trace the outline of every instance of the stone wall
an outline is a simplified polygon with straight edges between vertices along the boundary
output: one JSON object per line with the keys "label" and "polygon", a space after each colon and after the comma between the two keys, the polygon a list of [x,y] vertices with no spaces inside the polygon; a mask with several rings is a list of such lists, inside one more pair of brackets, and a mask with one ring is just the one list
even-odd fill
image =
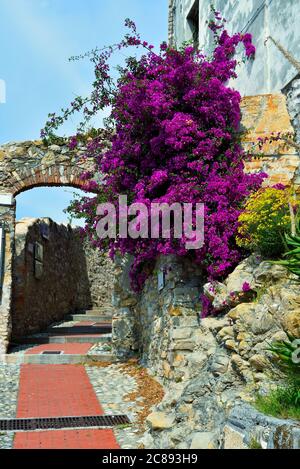
{"label": "stone wall", "polygon": [[80,188],[83,184],[81,177],[82,172],[87,171],[93,168],[93,161],[84,157],[86,150],[85,144],[80,144],[75,150],[71,150],[66,142],[59,144],[46,145],[40,140],[35,141],[15,142],[5,144],[0,146],[0,192],[7,192],[16,195],[20,192],[36,186],[46,185],[67,185]]}
{"label": "stone wall", "polygon": [[[149,429],[142,440],[146,448],[199,448],[247,448],[255,440],[263,447],[300,447],[299,426],[292,421],[272,418],[259,413],[250,405],[257,393],[265,394],[280,382],[280,376],[271,372],[273,367],[268,345],[275,340],[286,339],[286,331],[300,338],[300,290],[295,278],[282,267],[273,265],[253,255],[240,264],[224,283],[216,286],[205,285],[204,289],[211,298],[219,312],[217,316],[204,318],[198,325],[195,317],[193,327],[190,322],[187,329],[185,311],[181,306],[177,311],[176,321],[169,322],[168,311],[164,312],[168,328],[159,330],[160,336],[152,334],[152,350],[160,349],[160,353],[156,355],[156,362],[150,362],[150,371],[162,378],[166,391],[163,401],[152,411],[147,420]],[[177,345],[188,340],[187,335],[195,339],[187,350],[176,350],[176,356],[171,341],[164,339],[170,337],[176,338]],[[251,286],[254,297],[242,293],[242,284],[247,281]],[[167,356],[167,364],[163,361]]]}
{"label": "stone wall", "polygon": [[112,306],[113,287],[115,276],[115,266],[113,262],[107,254],[103,254],[97,249],[93,248],[89,242],[85,241],[83,245],[86,260],[87,272],[89,283],[91,302],[91,308],[98,308],[110,310]]}
{"label": "stone wall", "polygon": [[[73,229],[69,226],[59,225],[48,218],[32,219],[21,219],[16,223],[14,267],[13,271],[12,322],[12,340],[19,337],[38,331],[48,326],[51,322],[60,320],[67,314],[93,308],[110,309],[112,300],[112,287],[114,275],[114,265],[107,255],[103,255],[91,247],[88,243],[81,240],[78,229]],[[38,261],[39,255],[36,251],[36,242],[42,247],[43,253]],[[46,239],[43,235],[43,230],[46,225],[48,233]]]}
{"label": "stone wall", "polygon": [[[15,254],[13,265],[12,326],[12,340],[28,334],[36,332],[46,327],[52,322],[62,319],[66,314],[86,309],[92,304],[85,252],[77,233],[69,226],[59,225],[47,218],[42,219],[23,219],[16,223]],[[47,230],[47,237],[43,237],[42,230],[45,226]]]}
{"label": "stone wall", "polygon": [[[29,188],[40,185],[68,185],[79,186],[83,183],[80,179],[80,173],[84,170],[91,168],[92,162],[83,158],[86,148],[82,143],[75,151],[71,151],[66,144],[46,146],[40,141],[7,144],[0,147],[0,196],[8,194],[14,195]],[[242,102],[242,139],[244,147],[256,155],[252,162],[246,162],[246,170],[251,171],[265,170],[270,176],[264,184],[285,183],[292,183],[299,187],[299,155],[297,150],[282,141],[266,144],[260,153],[257,148],[257,138],[269,136],[273,132],[294,132],[287,109],[285,96],[281,94],[250,97],[244,98]],[[10,322],[11,260],[13,253],[14,225],[14,200],[10,206],[2,204],[0,199],[0,221],[6,221],[6,232],[5,281],[3,285],[2,302],[0,308],[0,331],[1,349],[5,350],[10,332]],[[131,335],[134,325],[128,326],[131,321],[131,312],[126,310],[127,306],[118,309],[119,320],[126,338],[123,342],[124,350],[128,350],[127,343],[132,351],[136,350],[137,344],[135,338],[136,334]],[[113,276],[109,275],[105,280],[105,286],[101,293],[92,288],[93,301],[96,306],[103,301],[109,301],[110,293],[109,288]],[[99,267],[93,260],[90,265],[90,275],[96,277],[103,267],[101,259]],[[136,302],[136,298],[129,293],[129,286],[127,292],[127,301],[130,307]],[[122,341],[117,332],[118,328],[116,321],[115,338],[117,349]],[[8,210],[9,221],[5,220],[6,214]],[[108,298],[104,299],[107,291]]]}
{"label": "stone wall", "polygon": [[80,172],[91,169],[92,162],[84,157],[86,147],[82,144],[72,152],[66,142],[59,145],[46,145],[41,141],[11,142],[0,146],[0,224],[4,224],[5,232],[5,253],[3,261],[4,267],[4,273],[0,289],[1,293],[0,302],[0,353],[5,353],[8,345],[11,332],[11,302],[12,280],[12,262],[14,255],[15,217],[15,201],[13,197],[22,191],[37,186],[46,185],[69,185],[75,187],[82,187]]}
{"label": "stone wall", "polygon": [[291,118],[288,112],[286,98],[283,94],[271,94],[259,96],[247,97],[243,99],[241,104],[242,118],[241,127],[243,148],[253,156],[251,160],[245,163],[245,169],[249,172],[255,172],[262,170],[267,173],[269,177],[264,181],[264,185],[271,185],[279,183],[286,184],[293,184],[299,191],[300,179],[300,163],[299,150],[282,140],[270,142],[266,142],[261,149],[257,146],[258,138],[264,139],[276,134],[279,132],[293,136],[295,132],[291,122]]}
{"label": "stone wall", "polygon": [[115,301],[118,307],[113,322],[113,344],[116,355],[120,358],[129,357],[134,351],[138,352],[144,364],[154,370],[158,376],[165,376],[166,372],[170,372],[173,365],[193,351],[198,338],[195,328],[198,324],[198,313],[200,306],[200,291],[203,284],[201,270],[197,266],[187,259],[170,256],[160,258],[153,269],[153,273],[147,280],[142,292],[138,294],[131,293],[128,275],[130,261],[120,269],[117,279],[118,283],[115,288]]}
{"label": "stone wall", "polygon": [[82,187],[83,183],[81,176],[82,172],[93,169],[93,160],[86,158],[86,143],[80,143],[74,150],[70,149],[67,141],[62,141],[58,144],[47,145],[43,141],[37,140],[36,141],[14,142],[5,144],[0,146],[0,224],[4,223],[6,238],[6,250],[4,258],[4,272],[3,281],[1,285],[0,312],[0,353],[5,353],[8,344],[11,331],[11,316],[12,260],[14,256],[15,206],[14,196],[23,191],[38,186],[63,186]]}

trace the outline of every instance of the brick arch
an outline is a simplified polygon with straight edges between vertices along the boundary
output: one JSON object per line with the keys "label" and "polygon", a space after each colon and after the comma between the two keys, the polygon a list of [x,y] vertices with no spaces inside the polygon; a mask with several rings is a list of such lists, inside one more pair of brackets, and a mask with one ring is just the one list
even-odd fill
{"label": "brick arch", "polygon": [[13,189],[13,195],[16,196],[22,192],[36,187],[68,186],[82,189],[83,183],[81,176],[82,171],[75,166],[59,165],[52,165],[50,166],[44,166],[38,167],[33,171],[19,171],[10,179],[10,185]]}
{"label": "brick arch", "polygon": [[0,146],[0,192],[5,192],[10,193],[15,196],[24,191],[39,186],[70,186],[78,188],[82,188],[83,184],[81,177],[82,173],[93,169],[93,161],[85,157],[86,147],[82,145],[71,151],[67,144],[55,145],[46,145],[39,141],[33,141],[27,142],[14,143]]}
{"label": "brick arch", "polygon": [[94,161],[85,157],[86,147],[82,144],[72,151],[65,142],[58,145],[46,145],[41,141],[29,141],[25,142],[11,143],[0,146],[0,221],[1,233],[4,239],[5,252],[2,259],[3,265],[2,274],[0,280],[0,354],[6,352],[11,333],[11,304],[13,259],[15,254],[15,202],[14,197],[24,191],[41,186],[71,186],[77,188],[82,188],[84,183],[81,177],[83,172],[93,170],[94,166]]}

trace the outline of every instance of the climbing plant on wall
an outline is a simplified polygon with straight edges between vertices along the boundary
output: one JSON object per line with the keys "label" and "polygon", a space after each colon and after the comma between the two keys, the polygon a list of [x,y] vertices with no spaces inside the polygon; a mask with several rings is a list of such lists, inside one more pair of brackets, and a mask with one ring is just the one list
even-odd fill
{"label": "climbing plant on wall", "polygon": [[[120,43],[102,50],[97,49],[87,54],[94,66],[95,78],[91,95],[85,98],[77,97],[68,109],[63,110],[61,115],[51,114],[41,135],[45,138],[53,138],[56,129],[75,112],[82,111],[83,119],[77,134],[70,139],[70,148],[76,147],[92,117],[107,107],[111,109],[110,116],[106,121],[105,139],[97,132],[87,140],[87,156],[95,159],[95,171],[81,175],[86,181],[86,190],[98,191],[98,196],[92,199],[85,198],[73,202],[71,210],[85,217],[86,221],[84,232],[98,249],[109,249],[111,256],[118,252],[135,256],[131,272],[132,284],[135,289],[141,288],[152,264],[158,256],[172,254],[191,257],[204,268],[211,278],[223,277],[241,259],[241,253],[235,241],[238,219],[245,198],[260,186],[265,174],[244,174],[244,162],[247,157],[239,142],[240,108],[240,93],[228,86],[228,80],[235,77],[237,62],[234,56],[239,43],[244,46],[246,59],[253,60],[255,52],[250,33],[229,35],[225,28],[225,23],[219,13],[215,11],[215,20],[208,25],[214,37],[215,48],[211,58],[190,46],[177,50],[163,43],[157,53],[154,47],[140,37],[133,22],[126,20],[129,32]],[[98,221],[96,208],[99,201],[108,200],[117,206],[119,194],[127,195],[129,202],[142,202],[148,206],[151,202],[182,203],[192,203],[201,202],[205,204],[205,242],[201,249],[187,251],[184,238],[156,239],[120,239],[102,240],[97,237],[95,228]],[[110,62],[113,53],[131,47],[143,50],[141,55],[128,58],[125,65],[119,68],[119,77],[114,81],[112,77]],[[107,138],[110,134],[110,145],[107,150]]]}

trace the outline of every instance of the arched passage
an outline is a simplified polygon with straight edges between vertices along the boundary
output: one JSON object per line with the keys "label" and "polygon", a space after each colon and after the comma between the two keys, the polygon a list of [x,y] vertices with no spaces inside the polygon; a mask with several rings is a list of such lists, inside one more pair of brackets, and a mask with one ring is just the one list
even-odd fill
{"label": "arched passage", "polygon": [[6,352],[11,332],[11,308],[12,286],[12,270],[14,251],[15,227],[15,213],[16,209],[15,196],[28,189],[40,186],[71,186],[79,189],[84,185],[80,174],[93,168],[93,161],[85,157],[86,148],[83,144],[78,146],[74,151],[70,149],[67,143],[46,145],[41,141],[29,141],[25,142],[7,144],[0,147],[0,236],[1,240],[0,249],[1,264],[0,275],[0,353]]}

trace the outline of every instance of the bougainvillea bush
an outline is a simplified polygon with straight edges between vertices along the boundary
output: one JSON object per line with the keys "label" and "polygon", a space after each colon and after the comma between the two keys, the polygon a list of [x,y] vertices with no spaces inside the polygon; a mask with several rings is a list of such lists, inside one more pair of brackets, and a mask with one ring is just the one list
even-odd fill
{"label": "bougainvillea bush", "polygon": [[[228,80],[235,77],[237,62],[234,55],[239,44],[245,47],[245,58],[253,59],[255,51],[250,34],[237,34],[230,36],[225,28],[225,23],[216,11],[214,20],[209,25],[215,40],[215,50],[210,58],[190,46],[177,51],[163,42],[158,53],[146,42],[142,41],[133,23],[126,19],[130,32],[120,44],[91,54],[91,59],[95,66],[95,79],[92,95],[85,99],[77,98],[61,117],[51,114],[42,136],[51,135],[58,126],[75,111],[82,110],[85,121],[107,106],[111,106],[111,114],[106,124],[112,136],[110,148],[105,150],[102,138],[98,134],[88,143],[87,155],[95,159],[95,172],[82,175],[86,180],[86,190],[96,191],[99,195],[92,199],[85,198],[73,204],[73,210],[86,218],[85,233],[99,249],[109,249],[112,256],[117,252],[134,255],[134,261],[131,272],[132,284],[135,289],[141,288],[151,265],[158,256],[172,254],[191,257],[194,261],[202,265],[210,278],[222,277],[236,265],[242,256],[235,240],[239,215],[244,202],[250,193],[260,187],[264,174],[244,174],[244,161],[247,157],[242,149],[239,141],[240,109],[240,94],[228,86]],[[96,208],[99,201],[108,200],[117,206],[119,194],[128,195],[128,202],[142,202],[149,206],[151,202],[182,203],[192,203],[201,202],[205,204],[205,243],[201,249],[186,251],[185,239],[115,239],[108,242],[98,239],[95,228],[97,223]],[[131,57],[120,71],[120,77],[115,84],[110,76],[109,59],[114,51],[134,46],[143,48],[144,52],[138,59]],[[69,141],[72,148],[76,146],[79,136],[75,136]],[[100,173],[104,176],[97,180],[96,173]]]}

